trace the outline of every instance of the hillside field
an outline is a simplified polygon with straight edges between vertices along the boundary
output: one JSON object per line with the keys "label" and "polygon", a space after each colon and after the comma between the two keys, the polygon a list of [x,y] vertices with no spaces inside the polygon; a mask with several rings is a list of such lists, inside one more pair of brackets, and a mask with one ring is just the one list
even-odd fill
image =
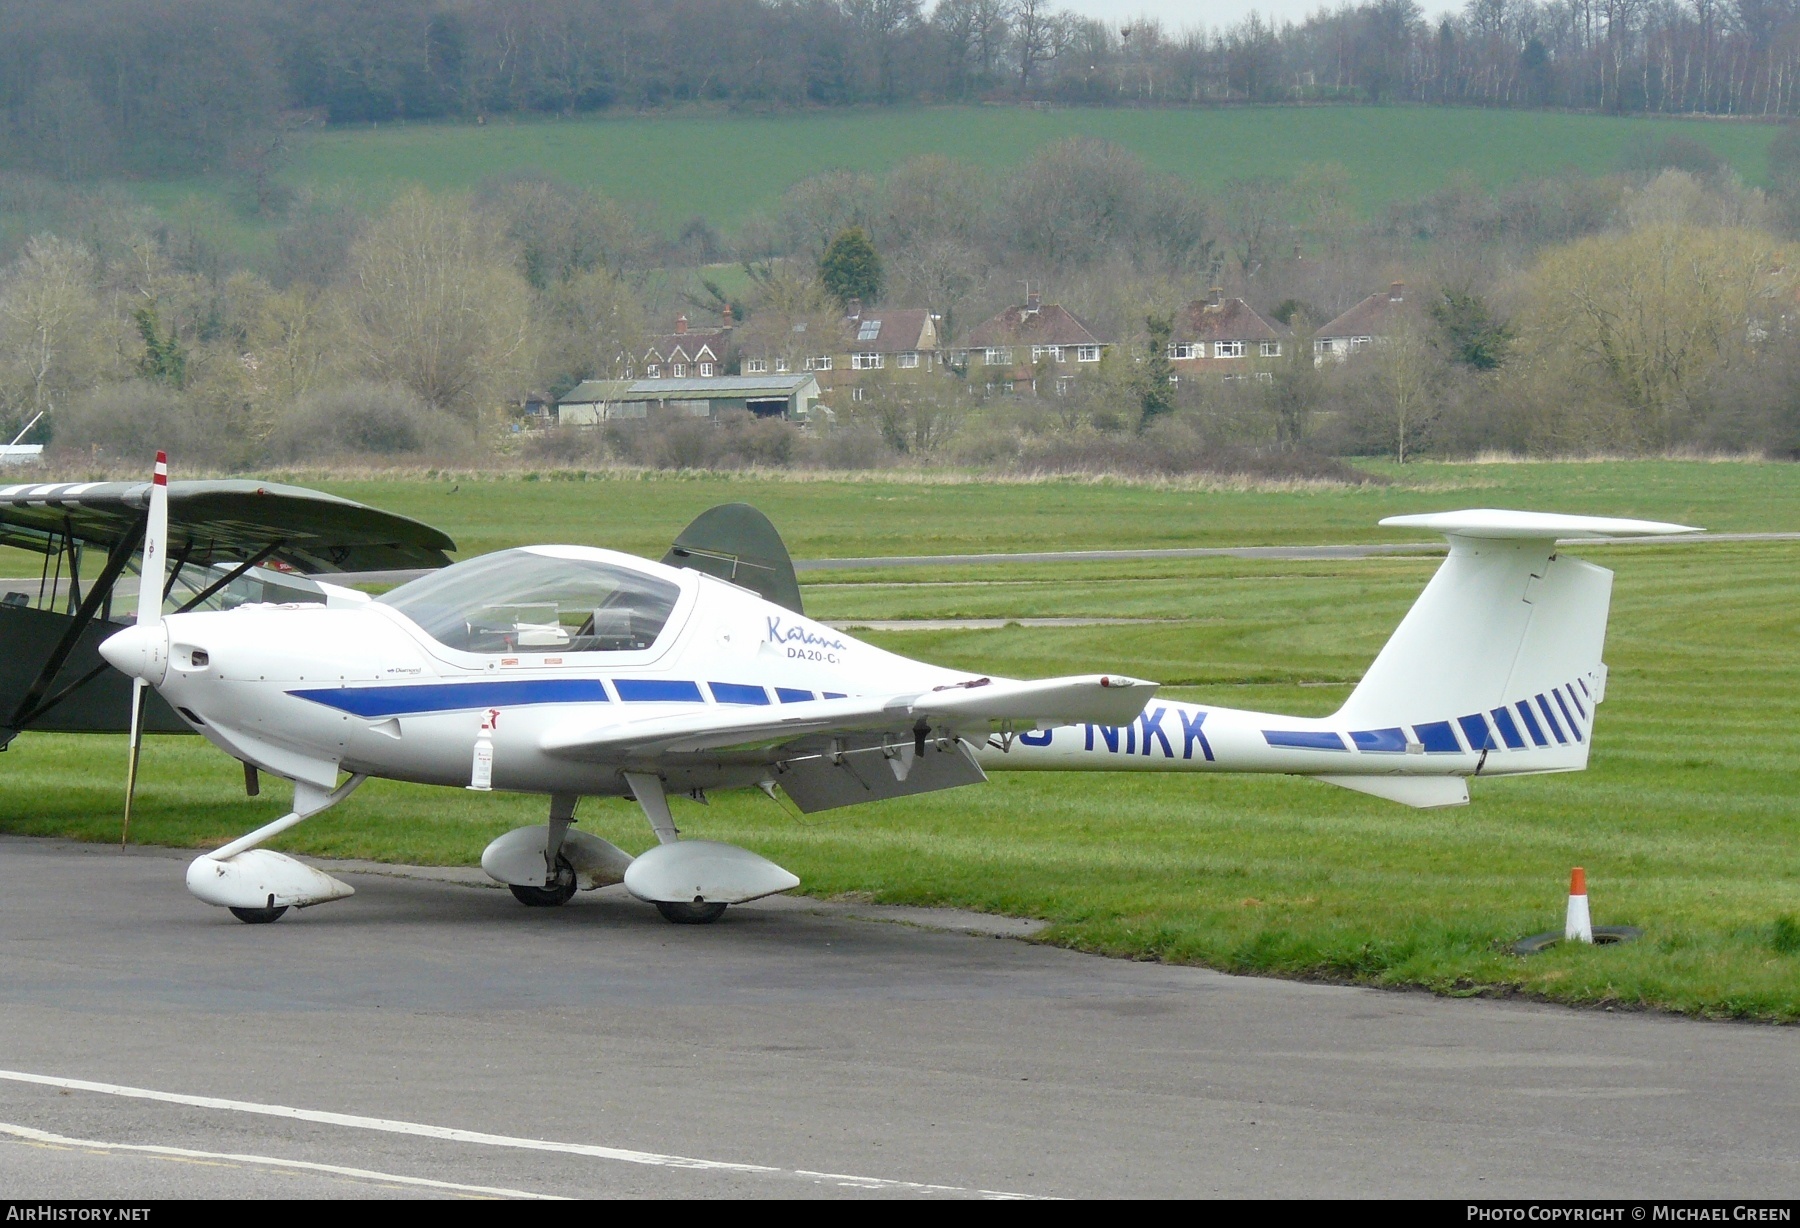
{"label": "hillside field", "polygon": [[[1617,572],[1607,654],[1612,677],[1586,773],[1475,782],[1471,807],[1422,813],[1308,780],[1246,777],[997,774],[989,785],[797,818],[753,792],[678,804],[678,820],[691,835],[742,843],[790,867],[812,894],[963,907],[1051,920],[1043,940],[1083,949],[1254,972],[1784,1020],[1800,1019],[1800,742],[1800,609],[1793,600],[1800,541],[1582,547],[1576,552]],[[1375,518],[1397,512],[1489,505],[1647,516],[1742,532],[1800,531],[1800,465],[1626,462],[1558,465],[1413,465],[1390,487],[1244,491],[1071,482],[1028,484],[696,478],[311,482],[441,523],[469,553],[545,538],[612,545],[657,556],[685,520],[712,503],[745,499],[769,510],[800,558],[956,551],[1418,540],[1374,528]],[[1128,625],[891,630],[859,634],[891,650],[976,671],[1023,676],[1110,669],[1164,681],[1172,697],[1315,716],[1336,709],[1438,564],[1427,555],[1310,562],[1227,558],[915,567],[805,573],[808,612],[840,623],[903,618],[1134,617]],[[543,821],[541,800],[374,782],[340,807],[281,836],[278,848],[313,854],[473,866],[487,841],[510,827]],[[23,734],[0,762],[0,831],[117,841],[124,739]],[[149,739],[133,839],[183,847],[211,847],[279,815],[286,789],[244,799],[238,766],[195,737]],[[1643,926],[1643,942],[1520,958],[1505,949],[1514,938],[1559,926],[1569,866],[1587,867],[1597,923]],[[635,852],[653,841],[636,808],[616,799],[584,803],[583,826]],[[194,903],[195,926],[237,924]]]}
{"label": "hillside field", "polygon": [[[1570,168],[1591,174],[1613,170],[1632,143],[1678,134],[1707,143],[1753,184],[1766,178],[1766,149],[1778,126],[1744,121],[1620,118],[1571,113],[1424,107],[1257,107],[1149,110],[946,106],[843,109],[761,115],[665,114],[485,124],[393,124],[336,128],[300,136],[282,179],[291,186],[338,192],[375,204],[414,183],[435,191],[467,190],[491,177],[531,171],[596,189],[639,208],[644,221],[670,231],[696,215],[727,231],[777,200],[796,181],[833,169],[882,172],[920,154],[942,154],[990,169],[1014,167],[1051,142],[1076,135],[1108,139],[1136,153],[1154,168],[1209,186],[1229,177],[1292,173],[1310,165],[1339,163],[1349,173],[1355,208],[1366,214],[1389,201],[1419,196],[1463,173],[1488,186]],[[189,196],[225,197],[232,186],[214,178],[135,183],[130,190],[162,208]]]}

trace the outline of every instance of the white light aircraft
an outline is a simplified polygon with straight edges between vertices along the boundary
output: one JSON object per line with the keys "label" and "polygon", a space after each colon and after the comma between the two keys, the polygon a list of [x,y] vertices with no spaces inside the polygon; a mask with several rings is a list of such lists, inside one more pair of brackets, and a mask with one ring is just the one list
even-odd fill
{"label": "white light aircraft", "polygon": [[[1607,679],[1602,657],[1613,573],[1558,552],[1558,540],[1693,533],[1686,525],[1484,509],[1382,520],[1446,535],[1450,554],[1340,711],[1319,720],[1156,699],[1157,684],[1115,674],[1014,681],[942,668],[886,652],[803,616],[786,550],[760,515],[742,507],[773,543],[759,567],[786,575],[758,592],[698,570],[591,547],[546,545],[507,550],[460,562],[374,598],[324,584],[324,604],[247,605],[228,611],[161,614],[167,466],[158,454],[137,622],[104,642],[105,659],[146,686],[227,754],[295,785],[292,812],[192,862],[186,880],[192,893],[252,923],[352,894],[350,886],[260,844],[344,799],[368,777],[549,795],[548,823],[505,833],[485,849],[482,867],[528,905],[562,905],[579,889],[619,883],[677,923],[711,922],[730,904],[789,890],[799,879],[756,853],[723,843],[680,839],[667,798],[741,787],[781,790],[803,813],[980,783],[992,769],[1255,772],[1308,776],[1418,808],[1466,803],[1468,778],[1584,769]],[[660,842],[638,858],[572,826],[579,797],[631,796]]]}

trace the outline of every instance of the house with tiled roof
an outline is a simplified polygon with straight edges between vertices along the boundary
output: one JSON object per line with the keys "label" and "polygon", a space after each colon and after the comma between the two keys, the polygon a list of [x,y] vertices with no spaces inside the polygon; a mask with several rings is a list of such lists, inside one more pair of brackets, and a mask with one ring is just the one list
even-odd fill
{"label": "house with tiled roof", "polygon": [[720,329],[693,331],[685,314],[676,315],[673,332],[650,338],[627,365],[626,376],[650,379],[683,379],[719,377],[725,375],[734,325],[731,308],[726,305]]}
{"label": "house with tiled roof", "polygon": [[[952,364],[964,370],[971,385],[985,385],[989,391],[1013,391],[1017,389],[1063,393],[1082,372],[1094,370],[1109,344],[1091,326],[1059,304],[1042,304],[1040,294],[1028,291],[1026,303],[1008,308],[973,328],[964,343],[951,353]],[[1053,387],[1039,388],[1042,379],[1055,380]]]}
{"label": "house with tiled roof", "polygon": [[1328,358],[1339,360],[1383,341],[1414,308],[1408,305],[1403,281],[1394,281],[1388,290],[1370,295],[1318,329],[1314,337],[1315,362]]}
{"label": "house with tiled roof", "polygon": [[1241,298],[1226,298],[1220,288],[1213,288],[1205,299],[1191,301],[1174,315],[1166,354],[1178,378],[1194,378],[1215,374],[1230,382],[1251,377],[1270,378],[1265,362],[1282,356],[1286,344],[1292,344],[1288,328],[1264,318]]}
{"label": "house with tiled roof", "polygon": [[861,400],[862,383],[871,372],[892,371],[904,377],[931,372],[941,366],[936,314],[925,308],[865,308],[858,299],[851,298],[834,337],[823,338],[808,356],[799,360],[770,353],[743,352],[741,363],[744,375],[780,374],[797,361],[803,371],[812,373],[825,391],[852,388],[852,400]]}

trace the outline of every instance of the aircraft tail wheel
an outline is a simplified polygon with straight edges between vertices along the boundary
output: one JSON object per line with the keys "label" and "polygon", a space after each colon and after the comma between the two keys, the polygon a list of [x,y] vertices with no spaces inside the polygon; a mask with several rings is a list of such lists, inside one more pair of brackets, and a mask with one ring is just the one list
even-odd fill
{"label": "aircraft tail wheel", "polygon": [[655,906],[664,919],[672,923],[692,925],[709,924],[717,920],[726,910],[727,905],[723,903],[698,903],[657,901]]}
{"label": "aircraft tail wheel", "polygon": [[276,921],[288,911],[288,906],[258,908],[230,907],[229,912],[245,924],[267,924]]}
{"label": "aircraft tail wheel", "polygon": [[576,875],[572,865],[566,857],[559,854],[555,878],[545,887],[510,885],[511,892],[521,903],[533,907],[556,907],[564,904],[573,897],[577,889]]}

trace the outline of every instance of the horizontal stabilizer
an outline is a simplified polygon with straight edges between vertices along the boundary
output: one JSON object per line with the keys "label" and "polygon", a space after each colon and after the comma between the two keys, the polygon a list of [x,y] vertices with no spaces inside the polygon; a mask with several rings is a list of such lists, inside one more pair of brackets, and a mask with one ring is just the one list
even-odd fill
{"label": "horizontal stabilizer", "polygon": [[1466,778],[1458,776],[1367,776],[1327,775],[1316,778],[1331,784],[1421,809],[1465,805],[1469,800]]}
{"label": "horizontal stabilizer", "polygon": [[1630,519],[1495,509],[1471,509],[1448,512],[1395,516],[1380,520],[1381,526],[1416,528],[1449,536],[1488,540],[1559,540],[1680,535],[1701,532],[1699,528],[1677,524]]}

